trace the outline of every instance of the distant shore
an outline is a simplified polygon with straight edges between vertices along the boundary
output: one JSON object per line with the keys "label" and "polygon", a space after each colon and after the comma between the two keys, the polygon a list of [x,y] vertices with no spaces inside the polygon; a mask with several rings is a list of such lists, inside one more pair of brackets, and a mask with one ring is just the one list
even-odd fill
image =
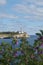
{"label": "distant shore", "polygon": [[21,33],[17,32],[0,32],[0,38],[13,38],[18,37],[16,38],[25,37],[23,36],[28,37],[30,36],[25,32]]}

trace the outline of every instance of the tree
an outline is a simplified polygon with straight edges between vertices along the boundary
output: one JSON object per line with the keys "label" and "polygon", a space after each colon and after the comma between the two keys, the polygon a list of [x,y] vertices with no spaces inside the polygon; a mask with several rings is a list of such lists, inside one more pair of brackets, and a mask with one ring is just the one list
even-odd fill
{"label": "tree", "polygon": [[43,65],[43,30],[40,30],[40,33],[36,33],[37,37],[38,35],[37,41],[36,39],[34,45],[35,53],[37,50],[37,53],[36,53],[38,61],[42,61],[40,62],[42,63],[38,62],[41,64],[38,65]]}

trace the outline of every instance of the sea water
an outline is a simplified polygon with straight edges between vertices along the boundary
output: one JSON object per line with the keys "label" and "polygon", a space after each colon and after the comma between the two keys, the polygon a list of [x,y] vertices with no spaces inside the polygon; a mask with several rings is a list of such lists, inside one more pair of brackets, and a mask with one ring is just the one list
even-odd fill
{"label": "sea water", "polygon": [[[27,37],[27,41],[28,41],[30,45],[33,45],[35,40],[37,39],[37,37],[33,35],[31,35],[28,39]],[[3,42],[12,44],[12,40],[14,39],[11,38],[9,39],[0,39],[0,44]],[[18,39],[18,43],[20,43],[20,39]]]}

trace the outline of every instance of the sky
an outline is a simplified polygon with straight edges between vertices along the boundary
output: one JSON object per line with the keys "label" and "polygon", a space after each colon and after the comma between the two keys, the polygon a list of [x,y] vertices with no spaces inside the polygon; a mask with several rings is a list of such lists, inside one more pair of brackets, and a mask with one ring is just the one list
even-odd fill
{"label": "sky", "polygon": [[43,0],[0,0],[0,32],[13,31],[20,31],[21,27],[23,31],[29,33],[27,34],[33,35],[41,30],[43,30]]}

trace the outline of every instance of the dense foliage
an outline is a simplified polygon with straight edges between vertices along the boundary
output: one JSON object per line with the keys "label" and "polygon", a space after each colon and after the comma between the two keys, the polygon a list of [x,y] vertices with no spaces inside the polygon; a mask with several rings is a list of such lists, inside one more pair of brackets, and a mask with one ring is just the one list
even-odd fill
{"label": "dense foliage", "polygon": [[35,35],[38,35],[38,39],[34,41],[36,42],[33,44],[35,45],[31,46],[25,37],[25,35],[23,39],[22,37],[20,40],[20,43],[18,43],[18,39],[16,38],[12,40],[12,44],[8,43],[10,44],[3,42],[0,44],[0,65],[43,65],[43,31],[41,30],[39,31],[42,33],[38,33]]}

